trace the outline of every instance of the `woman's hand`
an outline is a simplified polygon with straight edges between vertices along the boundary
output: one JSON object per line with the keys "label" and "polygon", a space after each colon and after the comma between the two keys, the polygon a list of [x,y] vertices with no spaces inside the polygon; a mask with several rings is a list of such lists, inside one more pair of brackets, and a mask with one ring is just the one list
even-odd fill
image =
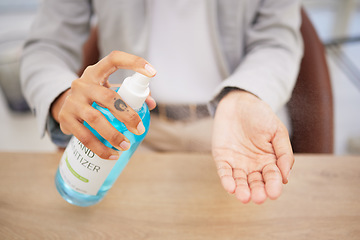
{"label": "woman's hand", "polygon": [[275,199],[280,196],[282,189],[282,183],[287,183],[290,171],[294,163],[294,159],[287,129],[267,104],[255,96],[247,92],[238,90],[229,92],[220,102],[215,113],[212,150],[213,155],[223,187],[228,192],[235,195],[241,202],[246,203],[251,200],[258,204],[262,203],[268,198]]}
{"label": "woman's hand", "polygon": [[[111,86],[108,81],[108,77],[118,69],[130,69],[149,77],[153,77],[157,73],[147,61],[140,57],[119,51],[114,51],[94,65],[87,67],[81,77],[73,81],[71,88],[66,91],[57,98],[51,106],[51,113],[54,118],[60,125],[61,130],[65,134],[72,134],[101,158],[115,160],[119,158],[119,152],[107,147],[98,140],[82,123],[85,121],[113,146],[121,150],[127,150],[130,146],[130,142],[125,136],[115,129],[105,117],[97,110],[92,107],[92,103],[95,102],[99,105],[106,108],[120,121],[124,123],[130,132],[139,135],[145,132],[144,126],[139,116],[135,111],[125,104],[125,108],[129,111],[121,111],[115,103],[121,98],[117,93],[109,88]],[[148,97],[146,101],[151,110],[157,105],[152,97]]]}

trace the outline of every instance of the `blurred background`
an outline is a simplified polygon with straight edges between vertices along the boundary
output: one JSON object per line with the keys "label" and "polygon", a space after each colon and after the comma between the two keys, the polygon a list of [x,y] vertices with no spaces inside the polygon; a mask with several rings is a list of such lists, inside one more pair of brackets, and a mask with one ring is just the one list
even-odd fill
{"label": "blurred background", "polygon": [[[360,154],[360,0],[303,0],[303,5],[314,25],[326,49],[327,59],[331,77],[334,102],[334,121],[335,133],[334,150],[337,155]],[[39,151],[43,152],[56,151],[57,149],[51,142],[48,137],[40,138],[35,119],[22,96],[19,81],[19,62],[24,40],[29,30],[41,0],[0,0],[0,123],[0,151]]]}

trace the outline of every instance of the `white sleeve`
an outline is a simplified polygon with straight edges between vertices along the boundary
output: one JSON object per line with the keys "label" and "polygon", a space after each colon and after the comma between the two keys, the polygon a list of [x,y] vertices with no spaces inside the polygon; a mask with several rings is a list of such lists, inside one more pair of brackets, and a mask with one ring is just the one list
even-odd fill
{"label": "white sleeve", "polygon": [[60,94],[71,86],[72,81],[78,78],[77,74],[82,63],[82,47],[89,35],[91,12],[91,4],[89,0],[47,0],[43,1],[24,47],[21,65],[21,84],[24,95],[37,119],[38,127],[42,136],[43,136],[47,127],[46,123],[49,117],[49,110],[52,103]]}
{"label": "white sleeve", "polygon": [[233,73],[225,80],[221,84],[216,91],[215,98],[212,102],[213,111],[219,101],[229,87],[239,88],[252,93],[270,105],[272,109],[276,112],[285,105],[290,98],[294,86],[296,81],[301,59],[303,52],[303,44],[300,29],[301,22],[300,1],[296,0],[263,0],[260,5],[255,18],[252,23],[245,32],[245,57]]}

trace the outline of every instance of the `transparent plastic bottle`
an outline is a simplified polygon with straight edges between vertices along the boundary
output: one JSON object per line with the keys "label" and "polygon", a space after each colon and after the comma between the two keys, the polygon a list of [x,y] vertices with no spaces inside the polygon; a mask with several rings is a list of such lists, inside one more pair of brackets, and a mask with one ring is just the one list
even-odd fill
{"label": "transparent plastic bottle", "polygon": [[[61,159],[55,178],[55,184],[58,191],[65,200],[72,204],[85,207],[93,205],[101,201],[112,186],[147,133],[150,123],[150,115],[148,107],[145,100],[149,93],[149,78],[148,78],[136,72],[134,75],[125,79],[118,92],[124,101],[138,113],[145,127],[145,132],[141,135],[136,135],[127,130],[126,126],[112,115],[110,111],[94,103],[92,106],[101,112],[114,127],[128,138],[131,144],[128,150],[120,152],[120,156],[118,160],[111,160],[101,159],[89,149],[84,146],[76,137],[72,137]],[[105,145],[116,150],[111,144],[96,132],[91,126],[84,122],[84,125]]]}

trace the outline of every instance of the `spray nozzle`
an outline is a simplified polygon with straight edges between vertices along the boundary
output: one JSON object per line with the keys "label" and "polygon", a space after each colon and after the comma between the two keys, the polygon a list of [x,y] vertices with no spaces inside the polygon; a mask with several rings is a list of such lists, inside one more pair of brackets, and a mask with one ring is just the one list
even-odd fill
{"label": "spray nozzle", "polygon": [[148,86],[150,81],[150,78],[145,76],[141,74],[136,72],[132,77],[131,75],[132,81],[133,81],[139,84],[146,86]]}
{"label": "spray nozzle", "polygon": [[140,109],[145,101],[150,92],[149,87],[150,78],[143,75],[139,73],[135,73],[135,74],[131,76],[126,78],[118,91],[118,93],[122,98],[128,105],[135,110]]}

